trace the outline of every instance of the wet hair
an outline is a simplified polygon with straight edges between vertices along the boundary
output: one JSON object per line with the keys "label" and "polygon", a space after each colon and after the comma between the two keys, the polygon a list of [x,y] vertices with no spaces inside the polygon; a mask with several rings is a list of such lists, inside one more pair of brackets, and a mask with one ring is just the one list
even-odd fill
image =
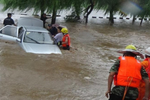
{"label": "wet hair", "polygon": [[61,31],[62,27],[58,26],[60,27],[56,27]]}
{"label": "wet hair", "polygon": [[145,54],[145,58],[150,58],[150,56],[146,55]]}
{"label": "wet hair", "polygon": [[8,12],[7,16],[11,16],[13,14],[9,13]]}
{"label": "wet hair", "polygon": [[136,54],[135,54],[131,52],[128,51],[124,53],[123,56],[127,56],[136,57]]}
{"label": "wet hair", "polygon": [[49,27],[52,27],[52,24],[48,24]]}

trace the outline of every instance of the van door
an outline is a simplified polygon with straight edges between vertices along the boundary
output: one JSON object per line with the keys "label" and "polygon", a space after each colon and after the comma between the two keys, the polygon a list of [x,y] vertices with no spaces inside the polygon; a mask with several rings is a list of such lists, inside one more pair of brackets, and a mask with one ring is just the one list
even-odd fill
{"label": "van door", "polygon": [[16,39],[18,39],[18,35],[17,28],[16,26],[8,25],[0,29],[0,38],[1,40],[12,41],[16,42]]}

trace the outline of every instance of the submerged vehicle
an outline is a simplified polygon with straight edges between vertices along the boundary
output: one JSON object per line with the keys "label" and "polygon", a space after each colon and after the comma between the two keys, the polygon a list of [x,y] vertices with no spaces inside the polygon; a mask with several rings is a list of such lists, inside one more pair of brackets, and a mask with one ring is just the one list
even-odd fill
{"label": "submerged vehicle", "polygon": [[27,53],[44,54],[62,54],[61,51],[57,45],[53,44],[53,40],[47,29],[43,28],[43,23],[40,19],[29,17],[21,17],[18,21],[18,22],[17,26],[10,25],[4,26],[4,27],[0,29],[0,38],[1,40],[17,42],[21,48],[27,52]]}

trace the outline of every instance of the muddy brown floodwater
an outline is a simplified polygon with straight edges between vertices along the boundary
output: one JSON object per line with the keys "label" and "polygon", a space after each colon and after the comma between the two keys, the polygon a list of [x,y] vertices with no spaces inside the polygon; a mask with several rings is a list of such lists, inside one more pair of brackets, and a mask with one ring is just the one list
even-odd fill
{"label": "muddy brown floodwater", "polygon": [[134,44],[142,53],[149,45],[150,35],[150,31],[148,22],[141,27],[137,24],[133,25],[131,23],[121,22],[116,23],[114,26],[109,26],[107,22],[99,24],[96,21],[92,20],[94,22],[87,25],[80,23],[69,23],[61,22],[61,24],[67,26],[69,30],[69,33],[71,37],[71,43],[72,47],[70,51],[66,51],[62,50],[62,55],[39,55],[27,53],[22,50],[16,43],[12,43],[0,41],[0,100],[108,100],[104,95],[107,89],[107,79],[110,67],[112,66],[117,57],[122,55],[115,52],[118,50],[124,49],[126,45],[130,44]]}

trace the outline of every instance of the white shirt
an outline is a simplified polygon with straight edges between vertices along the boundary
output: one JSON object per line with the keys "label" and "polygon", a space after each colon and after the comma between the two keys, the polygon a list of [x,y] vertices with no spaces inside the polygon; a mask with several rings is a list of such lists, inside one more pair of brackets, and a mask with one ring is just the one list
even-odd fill
{"label": "white shirt", "polygon": [[63,33],[57,33],[54,37],[55,41],[53,42],[56,44],[61,41],[62,41],[63,35]]}

